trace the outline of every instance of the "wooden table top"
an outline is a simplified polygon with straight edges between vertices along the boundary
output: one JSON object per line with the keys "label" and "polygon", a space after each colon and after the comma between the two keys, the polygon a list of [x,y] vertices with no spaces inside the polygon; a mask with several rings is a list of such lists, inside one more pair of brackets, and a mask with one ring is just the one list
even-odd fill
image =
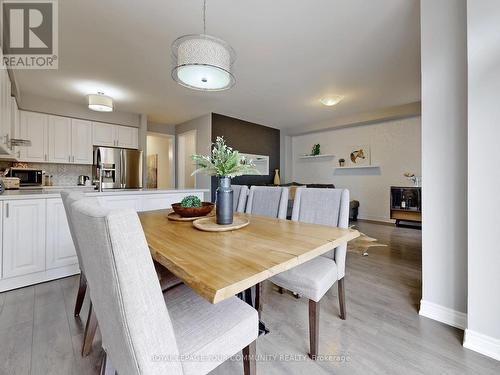
{"label": "wooden table top", "polygon": [[203,232],[193,227],[191,222],[177,222],[168,220],[167,215],[171,210],[160,210],[139,213],[140,218],[152,256],[158,262],[167,268],[201,296],[213,303],[217,303],[235,295],[274,275],[292,268],[329,251],[359,236],[359,231],[304,223],[245,214],[238,214],[249,218],[250,224],[246,227],[232,232]]}

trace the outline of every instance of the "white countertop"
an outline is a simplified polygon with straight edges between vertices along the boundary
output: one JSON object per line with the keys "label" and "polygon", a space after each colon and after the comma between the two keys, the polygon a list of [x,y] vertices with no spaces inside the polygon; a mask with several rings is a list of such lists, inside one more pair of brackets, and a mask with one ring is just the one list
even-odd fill
{"label": "white countertop", "polygon": [[36,199],[59,198],[61,191],[69,189],[74,190],[81,190],[90,196],[102,196],[125,195],[141,195],[162,194],[191,193],[208,192],[208,189],[127,189],[111,190],[109,189],[102,192],[98,192],[91,187],[79,186],[50,186],[35,190],[6,190],[0,197],[0,201],[4,200],[23,199]]}

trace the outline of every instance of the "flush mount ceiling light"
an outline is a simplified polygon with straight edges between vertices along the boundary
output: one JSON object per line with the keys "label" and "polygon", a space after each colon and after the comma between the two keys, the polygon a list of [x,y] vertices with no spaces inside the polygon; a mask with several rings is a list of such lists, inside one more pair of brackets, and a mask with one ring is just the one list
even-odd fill
{"label": "flush mount ceiling light", "polygon": [[340,95],[335,95],[337,96],[329,96],[321,98],[320,101],[323,105],[328,106],[333,106],[339,103],[344,97]]}
{"label": "flush mount ceiling light", "polygon": [[113,99],[110,97],[103,94],[105,93],[99,92],[96,94],[91,94],[87,96],[88,102],[88,108],[91,110],[101,112],[112,112],[113,110]]}
{"label": "flush mount ceiling light", "polygon": [[235,79],[231,71],[232,65],[235,59],[235,55],[234,51],[228,43],[216,37],[212,36],[206,34],[206,23],[205,19],[206,9],[206,0],[204,0],[203,7],[203,34],[194,34],[181,36],[173,42],[172,49],[174,64],[172,71],[172,78],[181,85],[192,89],[206,91],[221,91],[231,88],[235,83]]}

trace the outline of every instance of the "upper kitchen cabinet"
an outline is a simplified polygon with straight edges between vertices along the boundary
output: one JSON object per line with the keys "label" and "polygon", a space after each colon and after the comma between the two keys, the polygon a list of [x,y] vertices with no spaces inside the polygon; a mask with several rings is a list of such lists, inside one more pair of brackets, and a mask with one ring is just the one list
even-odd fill
{"label": "upper kitchen cabinet", "polygon": [[71,163],[72,157],[71,146],[72,142],[71,127],[71,119],[69,118],[57,116],[49,116],[48,119],[48,161],[56,163]]}
{"label": "upper kitchen cabinet", "polygon": [[93,125],[93,144],[97,146],[120,147],[138,149],[138,128],[123,126],[94,122]]}
{"label": "upper kitchen cabinet", "polygon": [[12,135],[11,132],[12,131],[11,124],[11,83],[6,69],[0,69],[0,145],[3,150],[2,154],[10,152],[10,143],[9,141]]}
{"label": "upper kitchen cabinet", "polygon": [[21,138],[31,141],[31,146],[27,147],[21,147],[19,160],[31,162],[45,162],[49,161],[48,156],[48,141],[49,117],[48,115],[34,112],[21,111],[20,120],[20,132]]}
{"label": "upper kitchen cabinet", "polygon": [[93,164],[93,153],[92,130],[92,123],[88,121],[76,119],[71,119],[71,127],[72,139],[71,143],[72,151],[72,163],[79,164]]}
{"label": "upper kitchen cabinet", "polygon": [[31,140],[32,146],[21,148],[19,160],[33,162],[38,162],[86,164],[92,164],[92,123],[88,121],[24,111],[21,111],[20,122],[20,134],[23,139]]}

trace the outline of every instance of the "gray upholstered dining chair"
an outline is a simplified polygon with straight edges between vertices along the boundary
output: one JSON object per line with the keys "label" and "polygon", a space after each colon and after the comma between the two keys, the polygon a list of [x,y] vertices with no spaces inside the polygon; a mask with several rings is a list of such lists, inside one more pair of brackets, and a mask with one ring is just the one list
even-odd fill
{"label": "gray upholstered dining chair", "polygon": [[[73,204],[72,209],[77,239],[80,245],[82,257],[91,296],[99,323],[105,355],[119,375],[206,374],[243,348],[244,374],[255,374],[255,341],[258,335],[258,313],[249,305],[234,297],[214,305],[198,296],[185,285],[181,285],[162,294],[142,227],[136,212],[132,209],[110,210],[80,201]],[[104,359],[102,370],[110,367]]]}
{"label": "gray upholstered dining chair", "polygon": [[[74,315],[75,317],[79,316],[87,290],[87,284],[81,254],[80,248],[77,241],[71,213],[71,208],[72,204],[85,198],[89,204],[100,205],[96,197],[87,197],[81,192],[62,191],[61,196],[67,219],[68,224],[78,261],[80,270],[79,285],[74,311]],[[97,328],[97,321],[93,310],[92,303],[90,300],[90,306],[84,332],[82,350],[82,356],[86,356],[91,352],[92,344]]]}
{"label": "gray upholstered dining chair", "polygon": [[[320,301],[327,291],[337,282],[338,289],[341,320],[346,318],[345,291],[344,287],[345,265],[347,244],[338,247],[322,256],[317,257],[307,262],[272,277],[270,281],[281,287],[303,296],[309,299],[309,317],[310,355],[314,360],[318,353]],[[348,228],[349,212],[349,191],[345,189],[298,188],[295,194],[292,216],[292,221],[298,221],[344,228]]]}
{"label": "gray upholstered dining chair", "polygon": [[233,195],[233,211],[243,213],[241,212],[245,212],[246,202],[247,202],[248,190],[249,192],[248,186],[244,185],[232,185]]}
{"label": "gray upholstered dining chair", "polygon": [[252,214],[273,217],[282,219],[286,219],[286,215],[288,200],[288,188],[284,187],[258,186],[251,186],[250,189],[245,212]]}
{"label": "gray upholstered dining chair", "polygon": [[[97,197],[89,197],[78,191],[62,191],[61,196],[67,219],[70,232],[72,238],[80,269],[80,274],[79,285],[74,312],[75,317],[79,316],[87,290],[87,284],[81,254],[80,247],[77,240],[74,227],[71,209],[72,204],[84,199],[87,203],[100,206]],[[88,314],[83,337],[82,351],[81,352],[82,356],[86,356],[91,352],[93,340],[94,339],[98,324],[93,308],[92,301],[90,301]],[[165,268],[155,263],[155,269],[156,269],[162,290],[166,290],[182,283],[182,281],[176,277],[169,271]]]}

